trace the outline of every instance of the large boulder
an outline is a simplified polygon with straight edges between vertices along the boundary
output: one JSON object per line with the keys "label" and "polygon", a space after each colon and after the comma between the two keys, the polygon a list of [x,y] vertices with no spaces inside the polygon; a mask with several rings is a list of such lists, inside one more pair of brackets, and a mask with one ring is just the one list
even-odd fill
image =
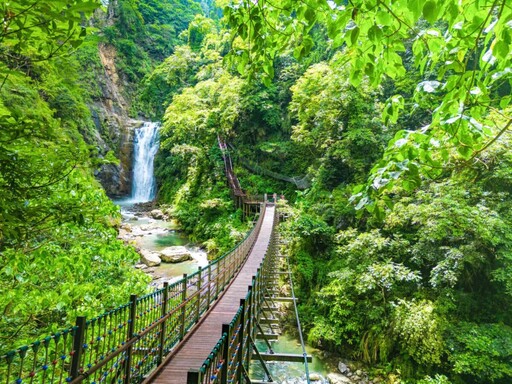
{"label": "large boulder", "polygon": [[190,260],[192,259],[191,253],[183,246],[171,246],[173,247],[168,247],[160,251],[160,257],[163,262],[172,263],[177,263]]}
{"label": "large boulder", "polygon": [[165,214],[161,211],[163,210],[155,209],[151,211],[149,215],[154,219],[161,220],[165,219]]}
{"label": "large boulder", "polygon": [[120,229],[122,229],[126,231],[126,232],[130,232],[131,233],[133,229],[131,225],[128,223],[123,223],[120,225]]}
{"label": "large boulder", "polygon": [[340,361],[338,365],[338,370],[339,368],[340,373],[345,374],[346,374],[351,371],[350,370],[348,366],[344,362]]}
{"label": "large boulder", "polygon": [[146,265],[149,267],[157,266],[161,264],[161,259],[157,253],[146,250],[142,250],[140,251],[141,257],[141,261]]}
{"label": "large boulder", "polygon": [[329,373],[327,376],[328,382],[331,384],[351,384],[353,383],[351,379],[346,376],[342,374],[336,373]]}

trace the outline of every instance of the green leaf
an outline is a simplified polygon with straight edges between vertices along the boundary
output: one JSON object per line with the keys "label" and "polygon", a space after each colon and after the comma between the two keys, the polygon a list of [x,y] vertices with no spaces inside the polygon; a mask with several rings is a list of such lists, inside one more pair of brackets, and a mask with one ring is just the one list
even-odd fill
{"label": "green leaf", "polygon": [[494,56],[499,59],[505,60],[507,58],[509,51],[509,45],[505,42],[501,40],[498,40],[494,46],[492,51]]}
{"label": "green leaf", "polygon": [[269,78],[273,78],[274,76],[274,70],[273,65],[271,62],[267,61],[265,61],[263,65],[263,69],[266,74],[267,74]]}
{"label": "green leaf", "polygon": [[428,1],[424,4],[423,9],[423,17],[432,24],[436,21],[437,17],[437,3],[434,1]]}
{"label": "green leaf", "polygon": [[421,8],[422,1],[420,0],[408,0],[407,5],[408,8],[412,13],[415,19],[418,19],[422,12],[422,6]]}
{"label": "green leaf", "polygon": [[383,26],[388,26],[392,24],[393,20],[391,16],[387,10],[380,10],[376,15],[376,19],[377,23]]}
{"label": "green leaf", "polygon": [[500,102],[500,108],[504,109],[510,104],[512,97],[512,96],[505,96],[507,97],[503,97]]}
{"label": "green leaf", "polygon": [[316,20],[316,13],[312,8],[308,7],[304,14],[304,16],[306,20],[310,25],[314,23]]}
{"label": "green leaf", "polygon": [[457,145],[457,150],[461,156],[465,159],[469,159],[471,156],[473,152],[471,148],[466,146],[460,145],[458,147]]}
{"label": "green leaf", "polygon": [[351,32],[350,39],[351,45],[355,45],[358,39],[360,33],[360,29],[357,25]]}

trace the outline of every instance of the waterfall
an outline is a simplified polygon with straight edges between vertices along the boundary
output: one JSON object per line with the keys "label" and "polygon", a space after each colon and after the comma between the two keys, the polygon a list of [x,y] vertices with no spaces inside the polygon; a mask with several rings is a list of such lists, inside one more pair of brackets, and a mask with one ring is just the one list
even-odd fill
{"label": "waterfall", "polygon": [[154,174],[154,158],[158,150],[159,145],[158,136],[159,123],[145,122],[141,128],[135,130],[134,139],[133,164],[131,201],[135,203],[150,201],[155,197],[156,189]]}

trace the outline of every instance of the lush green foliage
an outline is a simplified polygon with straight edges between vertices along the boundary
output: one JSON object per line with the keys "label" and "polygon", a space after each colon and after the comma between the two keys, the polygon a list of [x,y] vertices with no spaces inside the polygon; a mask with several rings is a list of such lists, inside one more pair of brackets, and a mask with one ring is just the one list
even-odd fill
{"label": "lush green foliage", "polygon": [[[288,221],[283,225],[293,263],[303,319],[310,342],[369,363],[410,383],[508,383],[512,374],[512,290],[511,225],[512,157],[510,133],[510,56],[512,7],[505,1],[342,1],[304,0],[222,2],[232,31],[220,28],[212,1],[200,2],[205,13],[216,17],[195,16],[199,2],[119,0],[113,24],[103,28],[103,37],[118,48],[121,71],[133,84],[144,78],[133,108],[164,119],[157,165],[160,202],[171,204],[172,215],[214,256],[228,249],[248,228],[230,199],[218,137],[227,141],[243,188],[252,193],[283,192],[295,205]],[[57,23],[33,31],[22,29],[18,36],[27,43],[18,46],[11,35],[2,35],[3,49],[13,57],[2,62],[7,75],[1,89],[0,192],[0,249],[2,282],[0,306],[9,317],[4,332],[30,338],[29,329],[51,328],[67,320],[65,312],[70,306],[90,315],[112,305],[145,282],[129,268],[135,254],[115,239],[116,212],[91,179],[90,170],[96,161],[81,136],[94,143],[95,127],[85,103],[102,93],[88,76],[98,69],[97,37],[88,37],[75,56],[55,58],[54,36],[72,35],[68,42],[84,40],[78,25],[64,22],[77,14],[50,13]],[[301,193],[282,175],[306,177],[311,187]],[[29,303],[34,305],[35,318],[26,316]],[[81,66],[92,70],[79,78]],[[236,75],[236,71],[251,74],[247,79]],[[231,60],[223,60],[231,47]]]}
{"label": "lush green foliage", "polygon": [[126,301],[130,292],[145,292],[148,278],[132,268],[138,257],[134,250],[116,239],[120,218],[118,210],[109,200],[92,176],[93,167],[99,163],[83,140],[92,138],[95,126],[86,103],[90,94],[79,78],[82,67],[76,56],[67,55],[82,41],[85,31],[80,25],[98,4],[90,1],[63,2],[58,1],[3,3],[4,26],[0,48],[4,54],[0,60],[0,68],[4,69],[0,92],[0,307],[3,316],[0,331],[0,351],[14,347],[73,322],[76,315],[93,316]]}
{"label": "lush green foliage", "polygon": [[[304,307],[304,319],[309,329],[309,340],[353,355],[370,362],[394,361],[404,375],[415,376],[434,371],[449,373],[455,382],[505,382],[510,376],[509,348],[511,316],[511,297],[508,285],[510,265],[510,203],[509,174],[502,171],[509,168],[510,139],[506,136],[487,152],[484,163],[444,181],[430,183],[412,196],[404,190],[394,189],[397,202],[384,221],[357,228],[349,227],[338,232],[332,250],[320,235],[326,224],[319,221],[307,232],[301,229],[305,217],[304,210],[317,209],[317,214],[330,221],[330,215],[325,210],[326,202],[316,200],[311,208],[304,204],[299,217],[288,223],[294,240],[291,252],[298,265],[297,274],[301,289],[309,293],[320,289]],[[327,276],[321,272],[327,269],[332,272]]]}
{"label": "lush green foliage", "polygon": [[109,5],[109,15],[112,19],[109,25],[102,28],[102,34],[107,42],[115,47],[117,52],[116,67],[122,75],[125,85],[125,91],[132,104],[132,115],[137,115],[143,113],[151,117],[161,118],[161,105],[166,101],[157,85],[158,94],[153,96],[151,100],[154,104],[147,105],[148,94],[139,97],[139,82],[143,81],[161,61],[172,53],[176,45],[182,43],[189,24],[193,20],[194,16],[202,12],[199,2],[194,0],[152,0],[148,1],[130,0],[117,0]]}
{"label": "lush green foliage", "polygon": [[225,38],[217,36],[219,32],[212,20],[197,14],[190,24],[188,29],[181,34],[189,43],[175,47],[174,53],[157,66],[145,80],[142,86],[139,97],[141,105],[158,119],[162,118],[167,107],[170,103],[173,96],[185,88],[194,85],[201,80],[210,78],[219,67],[220,52],[226,43]]}
{"label": "lush green foliage", "polygon": [[228,249],[243,236],[245,227],[240,226],[240,215],[233,214],[232,204],[225,181],[224,166],[220,150],[217,146],[217,135],[224,135],[229,133],[237,112],[236,107],[237,100],[236,93],[239,82],[228,75],[224,74],[216,78],[199,82],[195,87],[184,89],[183,93],[174,97],[173,102],[167,110],[165,123],[161,132],[162,137],[160,158],[163,162],[156,173],[161,180],[165,180],[161,193],[167,193],[174,208],[173,214],[187,230],[191,231],[198,240],[206,241],[205,245],[212,256]]}
{"label": "lush green foliage", "polygon": [[[329,63],[323,62],[310,66],[303,76],[291,87],[292,97],[289,107],[294,123],[291,137],[301,154],[307,153],[314,158],[323,158],[323,162],[320,175],[326,187],[335,187],[341,182],[349,183],[354,181],[354,177],[363,175],[377,158],[381,145],[379,135],[381,126],[377,120],[376,98],[366,84],[361,84],[357,91],[348,81],[349,71],[347,66],[343,67],[338,66],[339,55],[335,55]],[[368,154],[367,148],[377,148],[372,154]],[[339,166],[342,162],[344,167]]]}
{"label": "lush green foliage", "polygon": [[310,0],[298,2],[291,0],[280,1],[278,6],[270,1],[240,0],[225,8],[227,19],[233,27],[233,34],[241,37],[243,41],[234,41],[232,57],[236,60],[238,70],[245,73],[260,69],[265,82],[269,84],[274,75],[273,62],[278,54],[285,49],[292,49],[295,57],[299,58],[308,54],[315,44],[310,32],[317,24],[325,28],[332,47],[344,47],[337,61],[338,66],[349,65],[349,80],[356,87],[366,78],[374,86],[381,84],[385,76],[392,79],[403,77],[410,66],[416,69],[421,78],[415,89],[413,98],[406,107],[403,95],[398,94],[389,98],[382,116],[384,122],[392,124],[406,111],[412,113],[416,104],[427,98],[431,100],[429,119],[421,126],[411,127],[399,132],[389,144],[382,161],[374,166],[367,185],[356,190],[358,202],[380,216],[386,198],[380,202],[376,202],[383,190],[389,190],[400,180],[401,186],[411,191],[420,184],[422,177],[438,177],[446,168],[451,169],[477,161],[481,153],[510,128],[512,121],[509,115],[504,122],[489,118],[489,110],[503,111],[510,102],[510,60],[512,53],[512,29],[510,25],[512,10],[506,1],[403,1],[383,1],[361,0],[348,2],[340,1]]}
{"label": "lush green foliage", "polygon": [[5,55],[2,61],[2,76],[7,74],[5,67],[17,69],[21,67],[29,67],[34,60],[41,61],[63,54],[80,45],[86,32],[83,26],[83,17],[91,14],[101,3],[97,0],[80,0],[66,1],[58,0],[52,1],[48,0],[44,1],[21,0],[14,2],[3,2],[0,6],[0,13],[2,17],[2,30],[0,34],[0,43],[2,47],[2,54]]}
{"label": "lush green foliage", "polygon": [[[511,27],[512,7],[505,1],[335,1],[312,0],[308,1],[243,1],[226,4],[225,13],[232,30],[231,63],[241,72],[265,83],[269,93],[284,84],[282,63],[288,61],[284,68],[293,69],[291,55],[307,64],[288,85],[291,95],[280,107],[289,109],[289,126],[283,118],[281,132],[291,131],[285,161],[297,170],[309,169],[312,187],[298,197],[295,214],[286,226],[291,240],[289,251],[294,261],[302,301],[302,314],[312,342],[373,363],[387,363],[387,369],[397,368],[403,377],[423,383],[507,383],[510,379],[510,249],[510,99]],[[329,55],[315,62],[312,52],[327,41]],[[349,202],[360,212],[357,217]],[[293,151],[300,152],[302,157],[295,158]],[[365,207],[373,216],[361,213]],[[365,185],[354,186],[367,178]]]}

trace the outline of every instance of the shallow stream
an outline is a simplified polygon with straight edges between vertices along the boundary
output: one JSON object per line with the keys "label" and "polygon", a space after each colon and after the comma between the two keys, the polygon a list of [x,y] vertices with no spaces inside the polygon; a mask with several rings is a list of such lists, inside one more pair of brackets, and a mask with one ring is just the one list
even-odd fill
{"label": "shallow stream", "polygon": [[[304,363],[278,362],[265,362],[271,374],[274,382],[285,384],[307,384],[305,369]],[[320,358],[319,351],[306,345],[306,352],[312,356],[312,362],[307,364],[311,378],[317,376],[320,380],[310,381],[315,384],[328,384],[326,377],[330,371],[328,362]],[[293,337],[287,334],[279,335],[279,340],[271,343],[274,353],[281,353],[302,355],[302,348],[299,341]],[[251,368],[251,378],[261,380],[265,379],[265,373],[258,361],[253,361]],[[267,348],[264,342],[258,341],[257,346],[259,351],[267,352]]]}
{"label": "shallow stream", "polygon": [[207,254],[195,244],[191,243],[186,234],[181,231],[175,222],[150,218],[148,212],[142,212],[137,210],[129,199],[115,201],[116,204],[120,205],[123,218],[123,223],[129,225],[131,229],[129,241],[134,241],[138,248],[153,251],[159,251],[167,247],[176,246],[184,246],[191,254],[192,260],[186,261],[179,263],[163,263],[158,266],[148,268],[154,279],[151,286],[160,286],[165,281],[171,282],[182,278],[184,274],[190,274],[196,272],[199,267],[205,267],[208,263]]}

